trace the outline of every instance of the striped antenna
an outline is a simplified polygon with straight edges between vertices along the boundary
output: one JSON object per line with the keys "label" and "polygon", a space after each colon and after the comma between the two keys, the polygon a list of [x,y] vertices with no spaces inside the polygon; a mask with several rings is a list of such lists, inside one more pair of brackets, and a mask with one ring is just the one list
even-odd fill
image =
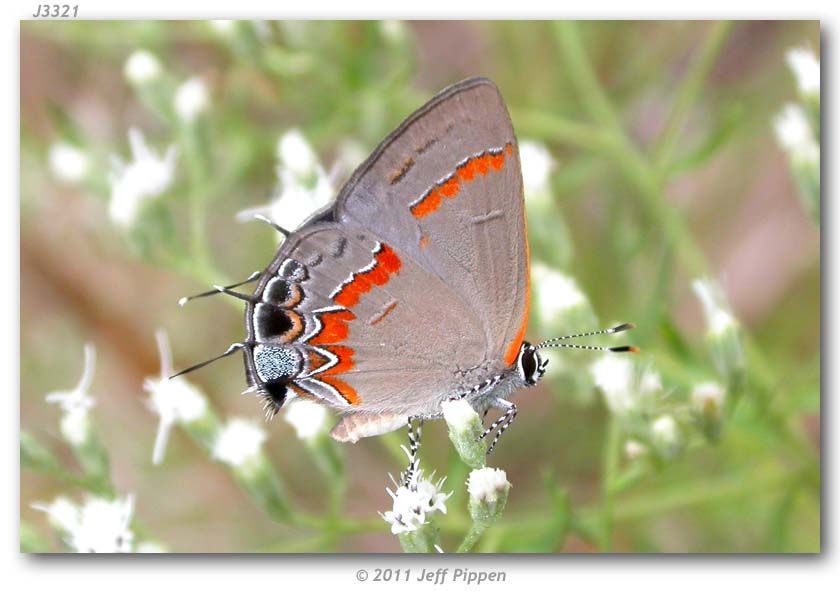
{"label": "striped antenna", "polygon": [[226,351],[220,355],[190,367],[170,376],[169,379],[173,379],[191,372],[206,366],[215,361],[228,356],[246,347],[246,343],[233,343]]}
{"label": "striped antenna", "polygon": [[[183,307],[186,303],[195,299],[215,295],[224,292],[215,285],[213,290],[208,291],[190,296],[182,297],[178,302],[179,306]],[[244,281],[226,286],[222,286],[224,290],[230,290],[255,281],[262,275],[261,271],[255,272]]]}
{"label": "striped antenna", "polygon": [[609,347],[601,346],[583,345],[567,343],[556,343],[564,340],[599,335],[620,333],[634,328],[636,326],[631,323],[623,323],[619,325],[605,329],[590,332],[571,334],[553,338],[544,341],[536,346],[537,349],[548,348],[562,348],[616,352],[639,352],[638,348],[634,346],[617,346]]}
{"label": "striped antenna", "polygon": [[635,353],[639,352],[639,348],[635,346],[631,346],[627,345],[623,346],[615,346],[611,347],[586,345],[557,343],[547,344],[544,343],[537,347],[540,349],[547,348],[562,348],[599,351],[612,352],[630,352]]}

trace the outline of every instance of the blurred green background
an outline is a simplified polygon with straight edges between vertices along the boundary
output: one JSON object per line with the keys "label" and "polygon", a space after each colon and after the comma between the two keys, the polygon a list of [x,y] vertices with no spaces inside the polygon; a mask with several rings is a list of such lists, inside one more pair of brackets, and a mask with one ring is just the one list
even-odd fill
{"label": "blurred green background", "polygon": [[[236,282],[269,262],[278,241],[269,227],[236,222],[237,211],[266,203],[275,188],[276,140],[291,127],[302,131],[328,170],[336,164],[337,186],[386,133],[440,89],[467,76],[484,75],[497,82],[509,106],[518,138],[542,142],[557,162],[551,177],[551,205],[532,233],[533,258],[574,276],[603,325],[628,320],[640,325],[629,339],[644,349],[638,359],[657,368],[669,403],[685,406],[693,383],[720,378],[691,281],[706,276],[718,279],[742,328],[745,360],[737,381],[725,381],[731,403],[717,440],[693,435],[679,456],[636,464],[614,450],[621,438],[599,393],[580,372],[594,357],[573,357],[544,384],[518,396],[519,416],[489,463],[506,470],[513,487],[502,523],[479,550],[546,552],[817,552],[820,548],[820,229],[802,204],[786,155],[773,138],[773,117],[798,94],[784,53],[794,47],[820,48],[818,22],[586,22],[239,22],[223,29],[204,22],[53,22],[21,23],[21,424],[71,471],[79,469],[58,431],[58,408],[43,401],[49,391],[72,388],[82,370],[82,346],[89,340],[98,348],[92,420],[110,455],[113,484],[119,492],[136,492],[136,521],[172,551],[399,551],[385,524],[329,537],[272,522],[231,477],[182,431],[174,430],[163,466],[150,464],[157,422],[141,383],[160,370],[153,332],[167,330],[179,368],[216,354],[244,335],[241,307],[217,298],[178,308],[177,299],[216,283]],[[181,147],[174,182],[153,205],[147,224],[127,233],[108,220],[109,156],[126,156],[128,127],[141,128],[152,148]],[[376,511],[388,509],[387,475],[404,467],[393,450],[404,433],[386,440],[368,439],[344,448],[348,476],[341,514],[376,524]],[[266,449],[295,504],[315,513],[325,509],[325,481],[314,472],[312,457],[284,420],[271,421]],[[237,357],[191,375],[221,415],[261,418],[259,402],[240,394],[246,383]],[[56,478],[22,468],[20,508],[26,527],[48,550],[61,548],[33,502],[79,491]],[[165,90],[195,75],[208,85],[210,100],[198,143],[174,119]],[[424,428],[423,465],[451,475],[446,488],[460,490],[464,476],[439,421]],[[60,182],[46,160],[52,144],[62,139],[86,150],[94,166],[83,184]],[[165,72],[159,95],[130,85],[123,75],[125,61],[139,48],[158,56]],[[565,333],[533,317],[528,339],[535,341]],[[605,472],[611,469],[627,477],[614,491],[604,489]],[[445,548],[463,532],[443,527]]]}

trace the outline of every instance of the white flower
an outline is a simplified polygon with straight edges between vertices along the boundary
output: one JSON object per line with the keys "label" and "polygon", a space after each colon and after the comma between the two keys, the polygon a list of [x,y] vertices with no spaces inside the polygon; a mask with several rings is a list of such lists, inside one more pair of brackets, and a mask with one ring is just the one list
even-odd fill
{"label": "white flower", "polygon": [[65,142],[56,142],[50,146],[48,154],[48,161],[51,171],[58,179],[69,182],[76,182],[81,181],[88,172],[89,162],[87,154],[76,147]]}
{"label": "white flower", "polygon": [[88,438],[90,434],[90,421],[87,409],[77,407],[66,411],[62,416],[60,423],[60,430],[65,440],[73,446],[81,446]]}
{"label": "white flower", "polygon": [[704,412],[711,409],[715,412],[719,412],[723,404],[725,392],[723,388],[716,382],[710,381],[695,385],[691,393],[691,401],[694,407],[699,411]]}
{"label": "white flower", "polygon": [[533,277],[538,286],[537,299],[537,310],[541,322],[550,323],[558,319],[568,310],[580,307],[586,307],[588,303],[587,298],[580,289],[574,279],[556,270],[538,263],[532,267]]}
{"label": "white flower", "polygon": [[235,468],[242,468],[255,459],[259,457],[262,445],[267,437],[265,431],[253,422],[240,418],[233,418],[220,431],[213,447],[212,454],[213,458]]}
{"label": "white flower", "polygon": [[468,479],[467,486],[471,500],[478,503],[495,504],[506,495],[511,486],[507,478],[504,470],[486,467],[481,469],[476,469],[471,472]]}
{"label": "white flower", "polygon": [[79,517],[79,509],[74,503],[64,496],[60,496],[55,498],[50,504],[34,503],[32,507],[47,513],[49,523],[54,527],[63,531],[68,532],[78,523]]}
{"label": "white flower", "polygon": [[131,552],[133,543],[134,535],[129,526],[133,516],[134,499],[131,494],[121,499],[109,500],[96,497],[88,497],[80,508],[62,496],[49,505],[33,504],[34,508],[47,512],[51,523],[66,534],[66,542],[78,553],[120,553]]}
{"label": "white flower", "polygon": [[651,434],[655,442],[666,446],[670,446],[678,442],[679,438],[679,431],[678,426],[674,418],[669,415],[663,415],[654,420],[651,426]]}
{"label": "white flower", "polygon": [[46,397],[47,402],[59,404],[63,411],[70,411],[76,409],[81,409],[88,410],[93,407],[95,402],[89,391],[93,379],[96,359],[95,347],[89,343],[84,346],[84,363],[83,372],[78,384],[73,390],[52,392],[48,393]]}
{"label": "white flower", "polygon": [[818,164],[820,159],[820,147],[816,140],[807,116],[803,108],[795,104],[788,104],[774,120],[774,129],[778,143],[791,157],[792,161],[813,164]]}
{"label": "white flower", "polygon": [[446,421],[448,426],[454,433],[458,434],[473,429],[476,421],[480,421],[480,418],[468,401],[462,399],[443,402],[441,406],[443,416]]}
{"label": "white flower", "polygon": [[145,201],[159,197],[173,182],[177,151],[174,145],[170,146],[163,156],[159,156],[148,147],[142,133],[138,130],[133,128],[128,131],[132,157],[131,162],[126,164],[117,156],[112,157],[113,166],[109,178],[111,186],[111,195],[109,207],[109,215],[113,222],[120,226],[128,227],[134,224]]}
{"label": "white flower", "polygon": [[530,140],[522,140],[519,149],[523,180],[526,199],[532,199],[549,191],[549,179],[551,171],[555,168],[556,162],[544,145],[539,142]]}
{"label": "white flower", "polygon": [[137,50],[130,55],[125,64],[124,69],[124,74],[128,81],[135,85],[141,85],[159,77],[162,71],[160,62],[153,54],[146,50]]}
{"label": "white flower", "polygon": [[397,20],[383,20],[379,22],[380,34],[390,43],[396,45],[401,43],[405,40],[406,36],[405,24],[401,21]]}
{"label": "white flower", "polygon": [[235,29],[236,21],[232,20],[217,19],[208,21],[208,23],[213,30],[220,34],[224,36],[230,35]]}
{"label": "white flower", "polygon": [[179,86],[176,91],[174,101],[176,113],[183,121],[188,123],[194,121],[196,117],[205,112],[209,105],[209,100],[207,87],[200,77],[194,77],[189,79]]}
{"label": "white flower", "polygon": [[161,464],[171,428],[177,423],[188,424],[201,418],[207,413],[207,401],[204,395],[198,388],[186,381],[184,377],[173,379],[168,378],[172,373],[172,360],[167,337],[163,331],[157,331],[156,338],[161,359],[161,374],[159,378],[147,378],[144,383],[144,388],[149,394],[149,407],[159,415],[160,420],[153,451],[153,464]]}
{"label": "white flower", "polygon": [[295,128],[283,134],[277,144],[277,158],[279,163],[277,170],[279,178],[282,170],[289,169],[295,177],[304,178],[311,176],[319,166],[318,159],[314,151],[301,132]]}
{"label": "white flower", "polygon": [[661,378],[659,373],[649,368],[643,372],[639,382],[639,390],[641,394],[652,396],[659,394],[663,388]]}
{"label": "white flower", "polygon": [[95,349],[92,344],[86,344],[84,348],[84,366],[82,375],[78,384],[73,390],[47,393],[46,402],[59,404],[63,412],[60,426],[62,434],[66,441],[74,446],[80,446],[86,441],[90,432],[89,410],[94,406],[95,402],[89,391],[93,379],[96,359]]}
{"label": "white flower", "polygon": [[630,460],[634,460],[644,456],[647,452],[647,448],[643,444],[638,441],[633,439],[630,439],[625,442],[624,449],[626,457]]}
{"label": "white flower", "polygon": [[610,410],[617,414],[625,413],[636,407],[638,401],[633,365],[632,361],[625,357],[613,354],[607,354],[597,360],[589,367],[596,386],[602,390]]}
{"label": "white flower", "polygon": [[440,492],[445,478],[434,484],[429,480],[423,479],[422,470],[418,470],[406,485],[396,487],[395,491],[385,488],[393,500],[393,510],[380,514],[391,526],[391,532],[396,535],[415,531],[426,523],[426,515],[438,511],[446,514],[445,502],[453,494]]}
{"label": "white flower", "polygon": [[287,405],[284,414],[284,418],[295,430],[296,434],[299,439],[304,441],[313,439],[326,430],[329,412],[327,408],[315,402],[302,399],[297,399]]}
{"label": "white flower", "polygon": [[692,286],[703,307],[706,318],[709,335],[718,337],[734,329],[737,323],[725,301],[722,290],[713,282],[708,279],[697,279],[693,281]]}
{"label": "white flower", "polygon": [[165,547],[155,542],[146,541],[138,543],[135,550],[138,553],[166,553],[167,551]]}
{"label": "white flower", "polygon": [[819,96],[820,92],[820,61],[810,49],[804,48],[790,49],[786,54],[786,59],[788,64],[796,79],[798,88],[801,94],[806,96],[811,95]]}
{"label": "white flower", "polygon": [[266,205],[243,210],[237,214],[237,218],[242,221],[251,219],[256,215],[261,215],[289,230],[295,230],[313,214],[332,202],[335,192],[332,184],[323,167],[318,163],[316,155],[299,131],[291,130],[281,137],[277,147],[278,159],[277,174],[279,181],[279,193]]}

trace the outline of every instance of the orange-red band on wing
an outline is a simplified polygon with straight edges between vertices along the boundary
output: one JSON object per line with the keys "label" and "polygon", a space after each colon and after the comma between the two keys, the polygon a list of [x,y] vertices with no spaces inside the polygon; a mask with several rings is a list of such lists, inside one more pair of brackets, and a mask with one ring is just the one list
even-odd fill
{"label": "orange-red band on wing", "polygon": [[374,256],[374,263],[372,268],[367,271],[355,273],[350,280],[340,290],[334,298],[336,303],[349,308],[355,306],[359,301],[361,296],[371,290],[373,286],[381,286],[388,282],[391,275],[398,272],[402,265],[400,259],[390,246],[382,244],[380,249]]}
{"label": "orange-red band on wing", "polygon": [[530,280],[530,248],[528,240],[527,219],[524,224],[525,267],[525,308],[523,318],[516,336],[512,341],[506,350],[504,360],[508,366],[512,366],[517,359],[519,350],[524,340],[526,334],[530,310],[531,299]]}
{"label": "orange-red band on wing", "polygon": [[356,317],[350,310],[337,310],[339,311],[327,312],[320,314],[320,319],[322,328],[318,335],[308,341],[313,345],[322,345],[335,344],[344,340],[348,337],[349,333],[348,321],[353,321]]}
{"label": "orange-red band on wing", "polygon": [[329,349],[336,357],[338,362],[333,366],[325,371],[324,371],[323,375],[336,375],[350,371],[355,365],[353,360],[354,350],[347,346],[336,346]]}
{"label": "orange-red band on wing", "polygon": [[333,387],[349,404],[356,405],[361,403],[361,399],[355,389],[344,381],[337,377],[326,376],[321,377],[321,381]]}
{"label": "orange-red band on wing", "polygon": [[492,150],[470,158],[456,167],[454,174],[432,188],[418,201],[409,207],[413,216],[418,219],[423,219],[439,209],[444,198],[454,198],[460,192],[462,183],[473,181],[477,175],[486,175],[492,170],[500,170],[504,167],[506,155],[510,156],[513,152],[513,146],[508,142],[502,150]]}

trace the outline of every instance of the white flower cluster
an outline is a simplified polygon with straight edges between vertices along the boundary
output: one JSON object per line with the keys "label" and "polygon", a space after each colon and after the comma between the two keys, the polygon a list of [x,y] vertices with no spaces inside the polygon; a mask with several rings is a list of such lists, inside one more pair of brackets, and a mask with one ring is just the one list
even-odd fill
{"label": "white flower cluster", "polygon": [[706,317],[708,335],[712,337],[719,337],[724,335],[736,328],[738,324],[727,303],[722,290],[716,283],[709,279],[695,279],[692,284],[693,289],[701,303]]}
{"label": "white flower cluster", "polygon": [[87,154],[82,150],[77,147],[66,142],[57,142],[52,144],[48,152],[48,163],[53,174],[60,180],[73,183],[81,181],[86,175],[89,169],[89,160]]}
{"label": "white flower cluster", "polygon": [[96,402],[89,392],[93,380],[96,358],[95,347],[91,344],[86,344],[84,348],[84,366],[82,375],[78,384],[73,390],[52,392],[46,395],[46,402],[59,404],[63,413],[60,425],[62,435],[68,443],[78,447],[85,443],[90,433],[89,412]]}
{"label": "white flower cluster", "polygon": [[467,484],[470,499],[476,502],[490,504],[495,504],[508,493],[511,485],[507,479],[505,471],[494,468],[488,467],[474,470],[470,473]]}
{"label": "white flower cluster", "polygon": [[143,85],[155,80],[162,74],[162,68],[159,59],[149,51],[140,49],[132,53],[127,60],[124,67],[124,74],[129,83],[136,85]]}
{"label": "white flower cluster", "polygon": [[813,131],[804,108],[798,104],[788,103],[774,120],[774,129],[778,143],[790,156],[793,164],[819,164],[820,158],[820,148]]}
{"label": "white flower cluster", "polygon": [[266,431],[251,421],[243,418],[232,418],[219,432],[213,447],[212,454],[214,459],[224,463],[233,468],[241,469],[246,467],[260,456],[261,448],[267,437]]}
{"label": "white flower cluster", "polygon": [[134,496],[128,496],[111,500],[93,496],[87,497],[81,506],[62,496],[48,504],[36,503],[32,507],[47,513],[50,523],[64,534],[66,543],[75,551],[81,553],[121,553],[132,552],[134,545],[134,534],[130,527],[134,506]]}
{"label": "white flower cluster", "polygon": [[153,464],[158,464],[162,462],[171,429],[175,424],[187,424],[198,420],[206,414],[208,405],[207,400],[203,392],[182,377],[171,379],[172,371],[171,353],[167,336],[163,331],[157,331],[156,338],[161,359],[161,374],[159,378],[148,378],[144,383],[144,388],[149,394],[149,405],[152,411],[158,414],[160,420],[153,451]]}
{"label": "white flower cluster", "polygon": [[286,406],[284,412],[284,418],[294,429],[298,438],[303,441],[313,440],[318,436],[326,431],[329,418],[329,412],[327,408],[322,405],[315,402],[298,398],[293,401]]}
{"label": "white flower cluster", "polygon": [[289,230],[295,230],[309,217],[329,204],[333,199],[335,192],[331,181],[313,150],[300,131],[293,129],[281,136],[277,146],[279,193],[266,205],[246,209],[237,214],[237,218],[242,221],[252,219],[257,215],[261,215]]}
{"label": "white flower cluster", "polygon": [[112,221],[119,226],[129,228],[135,224],[143,208],[147,203],[163,194],[173,182],[178,151],[174,145],[169,146],[162,156],[150,149],[141,131],[132,127],[128,133],[131,152],[131,161],[127,163],[117,156],[112,156],[112,170],[109,176],[111,191],[109,214]]}
{"label": "white flower cluster", "polygon": [[596,385],[603,393],[609,409],[617,416],[624,416],[638,411],[657,399],[662,390],[660,374],[650,367],[638,370],[636,361],[623,355],[615,354],[606,354],[590,365],[590,372]]}
{"label": "white flower cluster", "polygon": [[549,179],[552,171],[556,166],[556,161],[545,146],[539,142],[531,140],[523,140],[519,146],[519,150],[525,195],[527,202],[538,202],[549,190]]}
{"label": "white flower cluster", "polygon": [[810,49],[802,48],[790,49],[786,54],[786,60],[796,80],[799,92],[804,96],[809,96],[813,95],[818,97],[820,93],[820,61]]}
{"label": "white flower cluster", "polygon": [[184,123],[191,123],[202,114],[206,112],[209,106],[209,94],[206,85],[200,77],[192,77],[179,86],[176,90],[174,100],[175,112]]}
{"label": "white flower cluster", "polygon": [[573,278],[557,270],[540,263],[535,263],[532,268],[532,277],[535,283],[536,291],[536,310],[541,323],[558,327],[569,326],[571,311],[582,310],[590,313],[590,306],[587,298]]}
{"label": "white flower cluster", "polygon": [[436,485],[429,480],[423,478],[422,470],[418,470],[412,479],[404,486],[397,486],[395,490],[386,489],[393,500],[393,506],[392,510],[380,514],[391,526],[391,532],[396,535],[416,531],[426,523],[427,515],[438,511],[445,514],[446,510],[445,502],[453,494],[440,491],[446,478],[441,479]]}

